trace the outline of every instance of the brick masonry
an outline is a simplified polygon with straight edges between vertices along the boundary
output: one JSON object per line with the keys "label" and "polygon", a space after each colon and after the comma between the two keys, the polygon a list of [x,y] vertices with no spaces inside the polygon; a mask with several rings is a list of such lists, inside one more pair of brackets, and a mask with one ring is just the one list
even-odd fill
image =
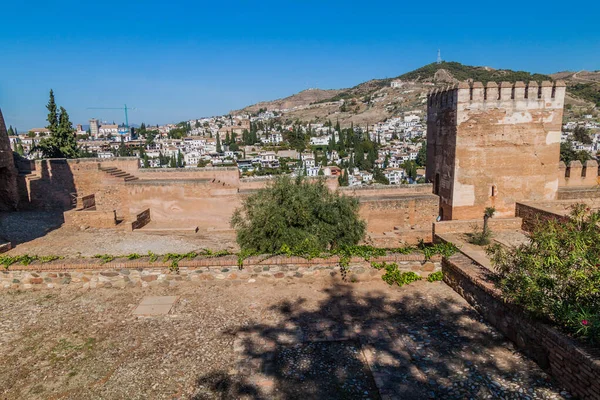
{"label": "brick masonry", "polygon": [[526,354],[554,376],[565,388],[582,399],[600,399],[600,351],[590,348],[578,343],[551,327],[528,317],[519,307],[503,302],[500,291],[488,279],[488,271],[460,253],[442,261],[445,282],[469,302],[486,319],[521,349]]}
{"label": "brick masonry", "polygon": [[[342,276],[338,257],[322,258],[308,260],[298,257],[252,257],[245,260],[243,268],[239,269],[235,255],[216,258],[199,258],[179,261],[179,271],[171,271],[169,262],[151,262],[147,259],[114,261],[104,264],[99,259],[59,260],[48,264],[14,265],[0,272],[0,287],[4,289],[49,289],[66,287],[89,289],[105,287],[158,286],[173,286],[182,281],[200,282],[207,281],[228,281],[252,283],[257,282],[271,282],[282,279],[309,282],[317,280],[340,280]],[[370,262],[397,262],[401,271],[412,271],[426,278],[430,273],[441,270],[440,258],[434,258],[430,261],[426,261],[421,254],[403,255],[394,254],[375,258],[369,261],[359,258],[352,258],[345,278],[351,282],[378,280],[384,272],[371,267]]]}
{"label": "brick masonry", "polygon": [[568,220],[570,218],[564,214],[543,206],[521,203],[516,203],[516,216],[522,218],[522,229],[526,231],[531,232],[537,223],[541,221],[553,220],[564,221]]}

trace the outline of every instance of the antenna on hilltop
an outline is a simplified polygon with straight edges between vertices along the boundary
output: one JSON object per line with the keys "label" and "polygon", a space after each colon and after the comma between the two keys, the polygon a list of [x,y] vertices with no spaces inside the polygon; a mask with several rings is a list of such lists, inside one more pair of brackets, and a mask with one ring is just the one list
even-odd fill
{"label": "antenna on hilltop", "polygon": [[437,57],[437,64],[441,64],[442,60],[441,56],[441,52],[439,48],[438,50]]}

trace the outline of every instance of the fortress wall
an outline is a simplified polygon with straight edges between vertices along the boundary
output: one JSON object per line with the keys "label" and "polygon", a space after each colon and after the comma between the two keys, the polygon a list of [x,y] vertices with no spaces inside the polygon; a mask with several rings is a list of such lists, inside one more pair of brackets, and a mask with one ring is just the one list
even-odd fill
{"label": "fortress wall", "polygon": [[200,179],[216,179],[228,185],[236,187],[240,187],[239,170],[235,167],[216,167],[212,168],[209,167],[205,168],[153,169],[140,169],[135,173],[140,179],[149,180],[177,180]]}

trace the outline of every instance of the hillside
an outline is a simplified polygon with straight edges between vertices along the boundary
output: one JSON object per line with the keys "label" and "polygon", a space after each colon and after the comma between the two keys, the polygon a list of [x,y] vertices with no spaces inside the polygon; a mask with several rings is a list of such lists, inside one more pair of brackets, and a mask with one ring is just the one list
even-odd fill
{"label": "hillside", "polygon": [[285,98],[272,101],[265,101],[243,108],[242,110],[232,111],[232,113],[246,112],[249,113],[255,113],[261,109],[272,110],[277,110],[288,109],[309,104],[333,97],[341,91],[338,90],[307,89],[291,96]]}
{"label": "hillside", "polygon": [[566,80],[568,87],[568,93],[572,98],[574,95],[574,102],[579,101],[579,102],[583,101],[593,103],[598,107],[600,107],[600,71],[583,71],[575,72],[565,71],[550,75],[555,79]]}
{"label": "hillside", "polygon": [[[351,88],[336,90],[328,90],[310,89],[284,99],[263,102],[247,107],[240,111],[253,113],[262,108],[271,109],[287,109],[283,115],[285,119],[309,122],[323,122],[329,119],[339,120],[341,124],[346,126],[352,123],[356,125],[373,124],[403,113],[416,110],[425,111],[426,93],[434,87],[467,80],[480,81],[484,83],[491,81],[539,81],[561,79],[566,81],[568,86],[567,103],[575,106],[589,107],[595,104],[600,105],[600,72],[562,72],[551,75],[464,65],[456,62],[442,62],[429,64],[410,72],[400,75],[395,78],[375,79],[362,83]],[[402,87],[392,88],[389,84],[395,80],[402,80]]]}

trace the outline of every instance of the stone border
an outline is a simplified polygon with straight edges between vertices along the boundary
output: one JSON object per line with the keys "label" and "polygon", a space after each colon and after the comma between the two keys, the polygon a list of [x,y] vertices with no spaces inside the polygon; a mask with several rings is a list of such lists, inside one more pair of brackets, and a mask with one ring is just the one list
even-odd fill
{"label": "stone border", "polygon": [[426,262],[422,256],[418,257],[408,255],[399,260],[400,256],[390,256],[374,258],[369,261],[359,258],[353,259],[343,274],[336,258],[307,260],[294,257],[276,257],[268,263],[245,264],[241,270],[237,265],[237,258],[229,257],[180,261],[177,270],[170,269],[170,263],[141,261],[114,262],[103,264],[94,263],[82,264],[46,264],[6,269],[0,272],[0,289],[48,289],[68,287],[87,289],[115,287],[120,288],[132,287],[163,286],[168,287],[177,285],[181,281],[195,282],[212,281],[229,281],[237,284],[263,282],[273,282],[277,280],[297,280],[301,282],[310,283],[320,280],[338,281],[345,277],[348,282],[380,280],[385,271],[372,268],[370,262],[397,262],[401,271],[405,272],[412,271],[425,278],[431,273],[442,269],[439,262]]}
{"label": "stone border", "polygon": [[503,301],[500,290],[489,279],[489,271],[462,254],[457,254],[442,261],[442,269],[444,273],[444,281],[471,304],[481,315],[513,342],[526,354],[546,370],[569,391],[583,399],[600,399],[600,351],[577,342],[553,328],[526,315],[520,307]]}
{"label": "stone border", "polygon": [[[148,257],[141,257],[135,260],[117,259],[103,264],[100,259],[92,258],[64,259],[42,264],[36,262],[26,266],[14,264],[7,268],[8,271],[52,271],[77,270],[137,269],[142,268],[168,268],[172,263],[162,261],[163,257],[161,254],[155,262],[151,262]],[[263,255],[249,257],[244,260],[243,268],[256,266],[273,265],[285,265],[292,264],[301,266],[324,265],[338,265],[341,257],[335,256],[324,258],[318,258],[308,259],[300,257],[274,256]],[[210,257],[203,257],[199,256],[191,260],[185,259],[178,262],[179,267],[197,268],[204,267],[238,267],[238,257],[234,256]],[[394,254],[371,258],[368,262],[385,262],[426,261],[422,254],[414,253],[412,254]],[[366,261],[361,257],[352,257],[349,263],[358,263]],[[441,256],[433,256],[430,261],[435,262],[441,261]]]}

